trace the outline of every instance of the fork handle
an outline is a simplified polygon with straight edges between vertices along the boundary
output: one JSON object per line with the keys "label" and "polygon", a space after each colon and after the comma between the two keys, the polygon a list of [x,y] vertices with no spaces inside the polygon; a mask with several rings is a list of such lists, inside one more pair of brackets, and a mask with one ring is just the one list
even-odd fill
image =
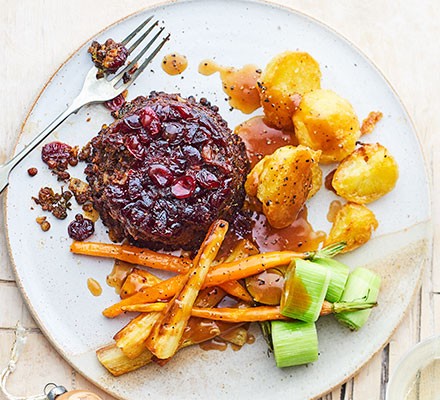
{"label": "fork handle", "polygon": [[4,164],[0,166],[0,195],[8,185],[10,172],[31,152],[49,136],[57,127],[73,113],[77,112],[85,103],[81,99],[80,97],[76,97],[67,109],[57,117],[25,147],[14,156],[14,157]]}

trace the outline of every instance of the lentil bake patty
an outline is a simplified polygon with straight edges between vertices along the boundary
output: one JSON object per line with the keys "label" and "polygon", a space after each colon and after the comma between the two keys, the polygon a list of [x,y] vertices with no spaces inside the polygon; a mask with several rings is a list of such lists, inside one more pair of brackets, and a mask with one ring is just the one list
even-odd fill
{"label": "lentil bake patty", "polygon": [[131,243],[152,248],[176,249],[181,248],[193,250],[198,247],[212,222],[219,218],[232,220],[243,204],[245,194],[243,186],[250,167],[244,144],[238,136],[233,134],[214,106],[204,99],[198,102],[192,97],[185,99],[178,95],[152,92],[147,98],[141,96],[126,104],[118,111],[118,119],[108,126],[104,126],[97,136],[91,140],[89,162],[85,172],[91,188],[94,205],[110,232],[110,237],[117,242],[127,238]]}

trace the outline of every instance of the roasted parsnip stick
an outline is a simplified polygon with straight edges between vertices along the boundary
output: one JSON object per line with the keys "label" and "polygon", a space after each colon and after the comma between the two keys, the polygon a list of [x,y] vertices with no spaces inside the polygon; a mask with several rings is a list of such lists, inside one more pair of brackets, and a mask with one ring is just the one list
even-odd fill
{"label": "roasted parsnip stick", "polygon": [[216,256],[228,229],[228,222],[220,220],[214,222],[205,238],[193,263],[194,265],[187,274],[187,281],[179,293],[169,302],[160,319],[155,325],[145,343],[148,349],[159,359],[166,359],[172,357],[178,349],[181,340],[186,326],[191,315],[191,310],[199,292],[204,282],[210,267]]}
{"label": "roasted parsnip stick", "polygon": [[116,344],[111,344],[102,348],[101,348],[96,351],[97,357],[99,361],[112,375],[117,377],[142,367],[151,362],[153,355],[146,349],[137,357],[133,359],[128,358]]}
{"label": "roasted parsnip stick", "polygon": [[149,335],[154,325],[160,317],[162,313],[159,311],[142,314],[134,319],[114,336],[117,347],[120,348],[127,357],[133,359],[138,357],[145,349],[144,342]]}
{"label": "roasted parsnip stick", "polygon": [[[144,341],[151,331],[153,324],[157,321],[157,317],[150,317],[150,314],[142,314],[130,322],[128,325],[115,335],[116,343],[128,358],[136,358],[145,348]],[[217,325],[213,326],[211,322],[201,319],[195,318],[196,321],[189,321],[189,324],[185,330],[184,337],[186,341],[189,337],[192,343],[196,343],[207,340],[221,332]],[[221,301],[225,294],[224,291],[218,288],[208,288],[199,292],[195,304],[200,307],[214,307]],[[148,304],[144,304],[128,306],[124,306],[124,311],[133,311],[145,313],[149,313],[155,311],[163,311],[167,305],[166,303],[152,303]],[[230,326],[230,324],[222,323],[224,325]],[[223,326],[223,331],[227,328]]]}
{"label": "roasted parsnip stick", "polygon": [[[143,352],[137,357],[133,359],[128,358],[115,344],[111,344],[96,351],[98,359],[105,368],[114,376],[119,376],[145,366],[152,361],[153,357],[152,353],[145,348]],[[216,328],[204,329],[203,330],[197,329],[197,322],[188,325],[188,329],[183,336],[180,348],[186,347],[212,339],[220,334],[226,333],[240,326],[240,324],[232,324],[220,321],[211,321],[214,323]],[[195,318],[204,325],[203,320]]]}

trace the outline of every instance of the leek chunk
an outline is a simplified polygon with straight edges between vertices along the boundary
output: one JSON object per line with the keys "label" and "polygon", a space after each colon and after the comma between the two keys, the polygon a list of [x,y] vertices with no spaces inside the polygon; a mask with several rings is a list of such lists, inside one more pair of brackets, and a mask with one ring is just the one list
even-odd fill
{"label": "leek chunk", "polygon": [[297,259],[290,264],[287,272],[280,305],[281,314],[287,317],[307,322],[313,322],[318,319],[328,287],[330,280],[330,271],[325,267],[321,265],[307,260]]}
{"label": "leek chunk", "polygon": [[[348,278],[344,292],[340,300],[341,303],[348,302],[355,302],[375,303],[378,297],[381,280],[381,278],[374,272],[365,268],[360,267],[351,272]],[[365,324],[371,313],[371,309],[366,309],[366,310],[347,312],[343,312],[336,315],[337,320],[353,330],[357,330]]]}
{"label": "leek chunk", "polygon": [[350,270],[348,266],[336,260],[329,258],[318,258],[313,261],[328,268],[330,272],[330,280],[325,299],[331,302],[337,302],[340,300],[344,290]]}
{"label": "leek chunk", "polygon": [[318,339],[315,324],[299,321],[271,321],[271,331],[274,354],[277,367],[281,368],[286,367],[305,364],[318,360]]}

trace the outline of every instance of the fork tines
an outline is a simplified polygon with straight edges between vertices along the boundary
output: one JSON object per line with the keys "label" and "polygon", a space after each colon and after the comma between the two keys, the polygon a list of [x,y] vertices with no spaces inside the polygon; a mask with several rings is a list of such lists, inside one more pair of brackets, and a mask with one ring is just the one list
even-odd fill
{"label": "fork tines", "polygon": [[[128,87],[142,72],[146,67],[154,58],[170,38],[170,34],[164,37],[142,63],[141,65],[136,68],[137,64],[147,51],[150,50],[164,30],[164,27],[159,28],[159,21],[155,20],[146,30],[128,49],[128,53],[132,54],[137,47],[157,28],[158,32],[153,37],[125,67],[114,77],[111,82],[116,85],[123,81],[125,86]],[[152,15],[144,21],[121,42],[126,47],[135,37],[139,33],[152,21],[153,17]],[[125,83],[125,78],[129,72],[134,69],[136,70],[131,75],[129,81]]]}

